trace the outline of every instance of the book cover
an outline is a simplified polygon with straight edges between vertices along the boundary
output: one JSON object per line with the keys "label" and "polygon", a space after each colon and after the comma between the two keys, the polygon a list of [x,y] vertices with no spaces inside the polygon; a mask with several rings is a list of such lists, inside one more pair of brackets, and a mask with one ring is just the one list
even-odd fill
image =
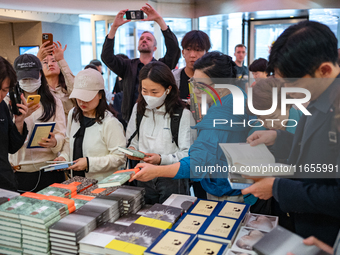
{"label": "book cover", "polygon": [[142,207],[136,214],[143,216],[145,216],[145,213],[154,205],[148,204],[144,204]]}
{"label": "book cover", "polygon": [[198,233],[199,238],[215,241],[221,242],[226,244],[231,243],[233,239],[240,225],[240,221],[237,221],[234,219],[222,217],[214,217],[211,219],[209,219],[210,222],[208,227],[205,229],[200,229]]}
{"label": "book cover", "polygon": [[243,227],[241,227],[239,231],[231,248],[233,251],[244,252],[252,254],[254,254],[254,252],[252,252],[254,244],[258,242],[259,240],[265,236],[266,232],[261,231],[254,229]]}
{"label": "book cover", "polygon": [[32,221],[40,223],[45,223],[59,216],[67,214],[67,206],[64,204],[46,200],[42,200],[37,203],[33,204],[33,205],[26,208],[26,210],[21,211],[21,213],[19,216],[21,220],[25,220]]}
{"label": "book cover", "polygon": [[42,141],[42,138],[50,138],[50,132],[53,132],[56,122],[46,122],[44,123],[35,123],[35,126],[34,126],[27,145],[27,148],[42,148],[38,143]]}
{"label": "book cover", "polygon": [[229,246],[228,244],[224,244],[222,243],[209,241],[196,238],[184,254],[187,255],[224,255],[226,252]]}
{"label": "book cover", "polygon": [[118,240],[138,245],[145,247],[149,247],[163,231],[162,229],[152,227],[133,223],[125,229],[120,235],[116,237],[116,240]]}
{"label": "book cover", "polygon": [[169,196],[168,199],[163,202],[163,205],[166,205],[175,207],[180,208],[185,212],[187,212],[194,203],[196,202],[197,198],[192,196],[177,194],[173,194]]}
{"label": "book cover", "polygon": [[136,214],[127,214],[120,217],[116,222],[115,220],[115,224],[123,225],[125,226],[129,226],[133,223],[140,217],[141,217],[140,215]]}
{"label": "book cover", "polygon": [[173,229],[176,231],[193,234],[197,234],[198,232],[202,227],[207,219],[207,217],[196,215],[188,214],[184,214],[181,219],[175,224]]}
{"label": "book cover", "polygon": [[30,206],[38,201],[35,199],[22,196],[18,196],[1,205],[0,206],[0,215],[6,217],[19,219],[19,214],[21,211],[26,209],[26,207]]}
{"label": "book cover", "polygon": [[145,213],[145,217],[153,218],[155,219],[169,222],[173,224],[179,219],[182,214],[182,208],[178,208],[170,206],[159,204],[156,203]]}
{"label": "book cover", "polygon": [[70,198],[75,202],[75,206],[77,210],[78,209],[80,208],[88,202],[87,200],[78,199],[74,198]]}
{"label": "book cover", "polygon": [[118,150],[128,155],[142,159],[145,157],[147,156],[143,153],[139,151],[128,148],[126,148],[118,146]]}
{"label": "book cover", "polygon": [[200,199],[195,202],[195,204],[189,209],[188,213],[195,214],[203,215],[205,216],[209,216],[216,212],[216,211],[220,209],[221,208],[219,208],[222,202],[219,202],[211,200],[206,200]]}
{"label": "book cover", "polygon": [[85,251],[97,253],[95,252],[102,252],[105,247],[108,244],[127,228],[127,226],[122,225],[118,225],[114,223],[108,223],[108,222],[97,228],[91,232],[89,234],[79,241],[79,249]]}
{"label": "book cover", "polygon": [[145,250],[146,250],[146,247],[130,243],[127,242],[114,239],[109,244],[105,246],[105,254],[109,254],[132,255],[143,255]]}
{"label": "book cover", "polygon": [[221,205],[222,209],[219,211],[218,216],[234,218],[233,219],[243,220],[243,219],[248,211],[249,211],[250,205],[247,204],[230,201],[224,201]]}
{"label": "book cover", "polygon": [[105,178],[99,182],[98,181],[98,186],[99,188],[112,187],[119,186],[126,182],[130,179],[131,172],[126,172],[122,173],[115,173]]}
{"label": "book cover", "polygon": [[98,188],[98,185],[96,184],[92,186],[79,193],[80,195],[93,196],[97,196],[106,195],[110,194],[118,188],[116,187]]}
{"label": "book cover", "polygon": [[278,217],[274,216],[265,215],[249,213],[245,221],[245,227],[261,230],[260,231],[270,232],[273,229],[278,225]]}
{"label": "book cover", "polygon": [[47,200],[60,203],[67,205],[69,212],[70,213],[71,213],[75,210],[74,201],[70,199],[61,197],[53,196],[48,196],[41,194],[30,192],[26,192],[21,195],[21,196],[38,199],[41,200]]}
{"label": "book cover", "polygon": [[183,254],[190,244],[195,238],[195,235],[188,234],[175,232],[170,230],[165,230],[155,241],[144,253],[146,255],[157,254],[172,255],[176,255]]}
{"label": "book cover", "polygon": [[66,162],[62,163],[58,163],[47,165],[39,168],[42,169],[46,172],[51,171],[63,169],[67,169],[70,166],[74,164],[74,162]]}
{"label": "book cover", "polygon": [[154,219],[142,216],[138,218],[134,223],[144,225],[153,227],[162,229],[163,230],[170,229],[172,226],[172,224],[168,222]]}
{"label": "book cover", "polygon": [[87,230],[89,232],[95,229],[96,225],[96,219],[92,217],[84,215],[70,214],[65,217],[51,226],[50,229],[50,233],[57,233],[66,235],[71,236],[75,236],[80,239],[82,239],[78,237]]}
{"label": "book cover", "polygon": [[[122,189],[126,189],[133,190],[139,192],[144,196],[146,191],[145,192],[145,188],[143,187],[132,186],[126,185],[122,185],[122,186],[118,188]],[[137,168],[133,169],[123,170],[115,172],[116,173],[123,171],[134,171],[132,172],[137,173],[141,170]]]}
{"label": "book cover", "polygon": [[37,192],[37,193],[49,196],[51,195],[60,197],[69,198],[71,197],[71,193],[72,193],[70,189],[63,188],[57,187],[55,187],[51,185],[47,187]]}
{"label": "book cover", "polygon": [[276,226],[271,232],[267,233],[264,237],[254,244],[253,249],[260,255],[277,255],[286,254],[291,251],[293,254],[310,255],[326,255],[328,254],[317,247],[313,245],[314,246],[308,246],[303,243],[303,238],[299,236],[280,226]]}
{"label": "book cover", "polygon": [[79,176],[75,176],[63,182],[62,184],[71,185],[75,186],[77,189],[77,193],[79,193],[88,188],[92,186],[97,183],[98,183],[98,180]]}

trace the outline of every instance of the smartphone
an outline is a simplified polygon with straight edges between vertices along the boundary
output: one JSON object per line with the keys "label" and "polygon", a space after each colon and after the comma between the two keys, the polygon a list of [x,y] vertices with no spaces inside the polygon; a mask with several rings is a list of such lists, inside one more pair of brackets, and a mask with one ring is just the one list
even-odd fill
{"label": "smartphone", "polygon": [[14,87],[9,90],[9,97],[10,95],[11,104],[10,108],[13,114],[16,115],[21,115],[21,111],[20,113],[18,106],[17,108],[17,104],[21,104],[21,100],[20,96],[21,94],[19,90],[19,86],[17,83]]}
{"label": "smartphone", "polygon": [[49,33],[43,33],[42,36],[42,43],[46,43],[44,42],[48,41],[50,42],[45,46],[49,46],[53,45],[53,34]]}
{"label": "smartphone", "polygon": [[126,13],[126,19],[129,20],[137,20],[144,19],[144,14],[142,10],[128,10]]}
{"label": "smartphone", "polygon": [[29,103],[33,102],[33,105],[31,106],[38,104],[40,101],[41,96],[39,95],[29,95],[27,98],[27,103]]}

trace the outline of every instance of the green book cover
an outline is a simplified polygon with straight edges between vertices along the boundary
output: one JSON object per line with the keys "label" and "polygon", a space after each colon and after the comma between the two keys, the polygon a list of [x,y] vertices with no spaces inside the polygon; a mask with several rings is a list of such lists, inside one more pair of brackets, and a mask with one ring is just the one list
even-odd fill
{"label": "green book cover", "polygon": [[11,218],[19,218],[19,214],[28,207],[40,200],[37,200],[32,198],[20,196],[18,196],[7,202],[1,205],[0,206],[0,214],[1,216],[5,216]]}
{"label": "green book cover", "polygon": [[131,172],[121,172],[123,173],[119,173],[113,174],[107,177],[98,183],[98,187],[101,188],[117,186],[119,186],[123,184],[129,180],[130,178]]}
{"label": "green book cover", "polygon": [[47,186],[49,187],[47,187],[43,189],[36,193],[50,196],[56,196],[66,198],[70,198],[71,192],[71,190],[62,188]]}
{"label": "green book cover", "polygon": [[80,199],[70,198],[75,201],[75,205],[76,209],[78,209],[84,205],[88,202],[90,201]]}
{"label": "green book cover", "polygon": [[25,220],[41,223],[43,224],[61,215],[67,211],[67,205],[51,201],[45,200],[40,200],[40,202],[26,208],[26,210],[21,211],[20,215],[19,215],[22,225]]}

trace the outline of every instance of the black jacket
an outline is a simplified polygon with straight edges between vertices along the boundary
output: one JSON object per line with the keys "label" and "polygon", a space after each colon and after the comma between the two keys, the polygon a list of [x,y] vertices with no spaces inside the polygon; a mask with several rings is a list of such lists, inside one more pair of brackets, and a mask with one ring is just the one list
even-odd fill
{"label": "black jacket", "polygon": [[[140,62],[139,58],[131,59],[125,59],[118,57],[114,55],[114,38],[110,39],[106,37],[103,47],[101,57],[102,60],[105,64],[109,68],[120,77],[122,78],[123,98],[121,110],[122,116],[124,120],[128,121],[132,112],[133,107],[136,102],[133,102],[133,99],[135,91],[135,84],[137,72],[138,65]],[[173,32],[169,29],[162,31],[167,51],[164,57],[157,60],[164,63],[172,70],[176,66],[181,53],[178,44],[177,38]]]}
{"label": "black jacket", "polygon": [[[307,109],[311,111],[312,116],[302,116],[298,124],[295,135],[289,133],[284,131],[278,131],[277,140],[273,147],[275,154],[285,154],[287,150],[291,152],[288,159],[288,164],[292,164],[297,166],[297,171],[296,175],[302,179],[276,179],[273,188],[273,194],[275,198],[284,212],[288,212],[293,216],[296,233],[304,237],[308,237],[313,235],[332,246],[338,233],[340,226],[340,183],[339,174],[335,171],[340,165],[340,136],[334,121],[334,114],[335,110],[333,103],[335,99],[334,95],[338,94],[339,83],[334,81],[319,98],[310,104]],[[329,169],[333,166],[334,171],[324,178],[325,174],[313,174],[301,175],[300,171],[306,166],[308,170],[313,168],[313,163],[315,169],[318,164],[322,164]],[[336,137],[329,135],[335,131]]]}
{"label": "black jacket", "polygon": [[11,118],[8,108],[4,100],[0,104],[0,188],[16,191],[17,189],[17,184],[14,173],[10,164],[8,160],[8,153],[14,154],[21,148],[25,141],[26,137],[28,133],[25,121],[24,124],[23,135],[20,134],[17,129]]}

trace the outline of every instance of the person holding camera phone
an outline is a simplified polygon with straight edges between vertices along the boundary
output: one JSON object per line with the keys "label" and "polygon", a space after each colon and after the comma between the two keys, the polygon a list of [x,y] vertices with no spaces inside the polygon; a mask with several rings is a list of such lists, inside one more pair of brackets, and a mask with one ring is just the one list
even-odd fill
{"label": "person holding camera phone", "polygon": [[41,46],[38,52],[37,56],[42,63],[43,67],[43,71],[50,89],[53,95],[61,100],[65,113],[65,118],[67,121],[67,117],[70,110],[76,105],[75,100],[70,99],[69,96],[73,90],[74,80],[74,76],[67,63],[64,57],[64,53],[67,47],[67,45],[63,48],[61,43],[59,41],[55,42],[51,45],[49,45],[50,41],[45,41]]}
{"label": "person holding camera phone", "polygon": [[17,184],[13,170],[8,159],[8,154],[17,152],[24,143],[28,133],[27,126],[24,120],[28,113],[28,107],[23,95],[21,93],[20,97],[22,101],[22,104],[16,104],[21,115],[15,115],[14,122],[12,120],[7,104],[3,100],[11,89],[14,87],[17,81],[15,71],[12,66],[7,60],[0,56],[0,145],[1,143],[0,152],[0,188],[15,191],[17,190]]}
{"label": "person holding camera phone", "polygon": [[[114,54],[114,40],[116,32],[120,26],[130,21],[123,18],[128,9],[119,11],[111,27],[111,29],[104,42],[101,57],[103,62],[115,73],[122,78],[122,85],[124,89],[122,104],[121,109],[123,119],[127,122],[129,121],[132,111],[134,105],[138,99],[139,73],[143,66],[152,61],[156,61],[153,55],[157,48],[157,43],[155,38],[151,32],[147,31],[143,32],[139,39],[138,46],[138,50],[140,53],[140,58],[130,59],[124,59]],[[180,56],[180,50],[177,39],[175,35],[166,24],[164,20],[151,5],[147,4],[140,9],[149,17],[140,21],[155,21],[161,28],[167,50],[165,56],[157,60],[166,64],[171,69],[175,68],[176,65]]]}
{"label": "person holding camera phone", "polygon": [[[25,54],[19,56],[15,59],[14,66],[19,82],[19,89],[23,92],[24,96],[23,101],[30,95],[40,95],[41,99],[39,105],[41,106],[34,112],[29,108],[28,112],[32,114],[25,119],[28,131],[28,138],[22,147],[14,154],[9,156],[9,160],[12,164],[14,169],[16,170],[15,175],[18,182],[18,192],[24,192],[29,191],[36,192],[48,186],[53,183],[65,181],[64,173],[56,171],[45,172],[39,168],[45,166],[47,161],[55,159],[58,153],[62,148],[64,143],[66,128],[66,124],[64,110],[61,102],[58,98],[54,97],[49,88],[44,74],[42,70],[42,66],[40,60],[35,56],[31,54]],[[55,122],[55,127],[49,138],[42,138],[42,141],[38,143],[40,147],[36,148],[26,148],[36,122],[37,123],[45,123],[48,122]]]}

